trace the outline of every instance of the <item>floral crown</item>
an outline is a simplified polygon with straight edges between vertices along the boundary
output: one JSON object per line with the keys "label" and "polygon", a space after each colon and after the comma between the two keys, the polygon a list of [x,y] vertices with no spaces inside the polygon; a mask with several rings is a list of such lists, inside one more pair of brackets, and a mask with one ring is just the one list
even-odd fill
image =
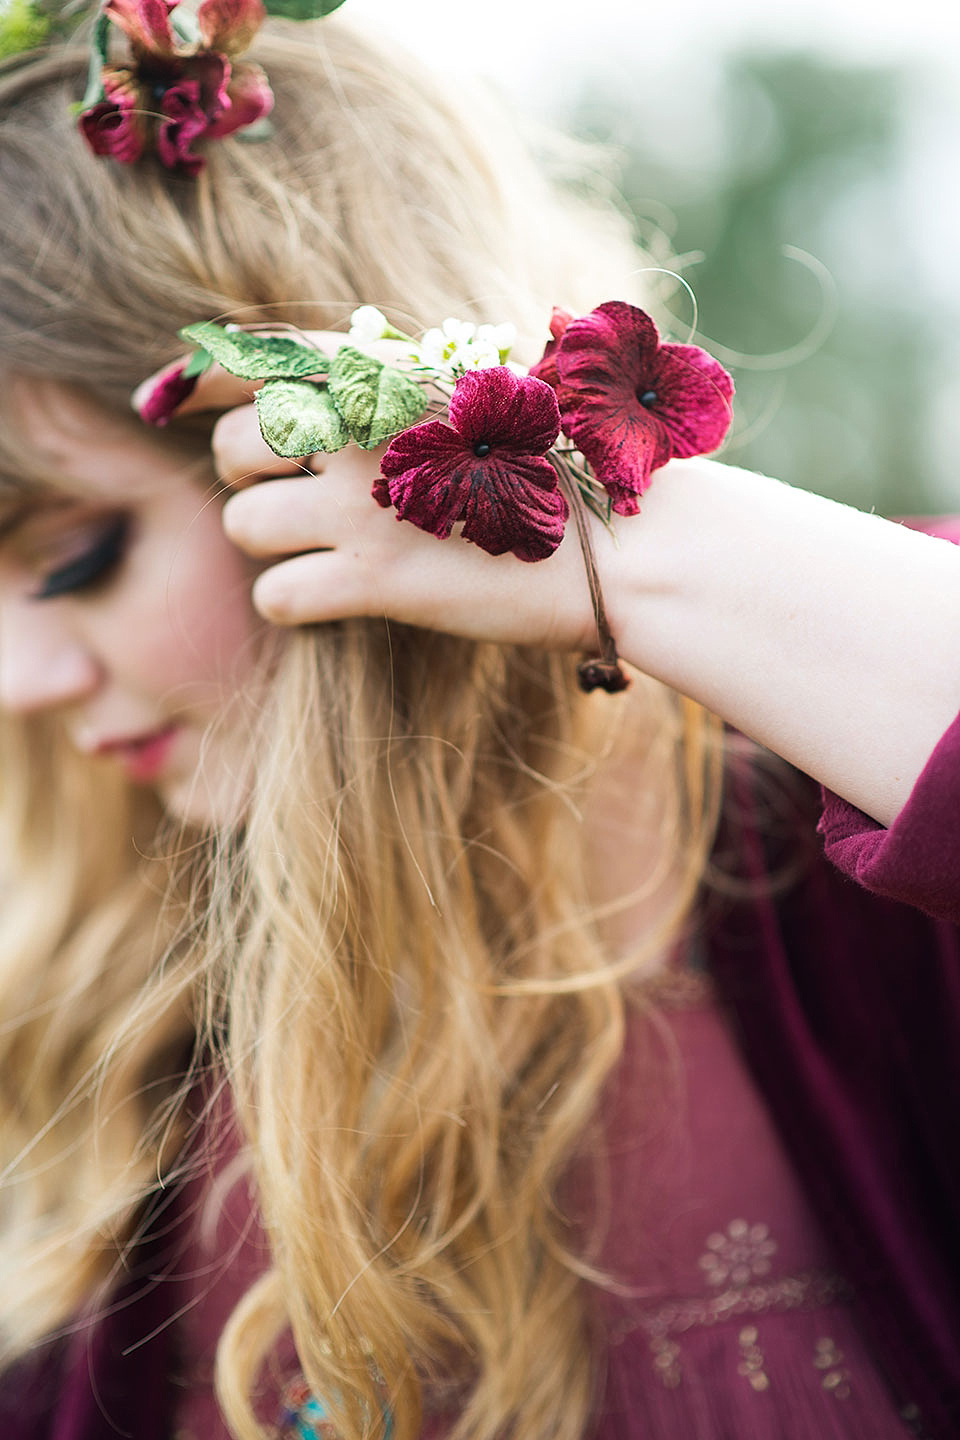
{"label": "floral crown", "polygon": [[[456,524],[462,536],[495,556],[509,551],[525,562],[541,561],[557,550],[572,512],[587,565],[602,655],[582,663],[577,674],[583,689],[623,690],[626,683],[605,618],[585,511],[609,523],[611,514],[635,515],[654,471],[675,457],[691,457],[718,449],[732,420],[733,379],[719,362],[697,345],[663,342],[650,315],[629,304],[613,300],[579,318],[555,308],[543,357],[526,375],[507,363],[516,336],[513,325],[480,325],[449,319],[418,341],[393,327],[379,310],[366,304],[354,312],[347,342],[330,358],[305,341],[201,321],[179,332],[196,348],[191,358],[163,375],[140,405],[147,423],[166,424],[212,362],[243,378],[262,382],[255,397],[261,432],[274,452],[288,459],[341,450],[350,440],[369,450],[388,442],[372,493],[378,503],[437,538],[448,538]],[[394,365],[357,348],[384,339],[402,341],[408,348]]]}
{"label": "floral crown", "polygon": [[[318,19],[337,10],[344,0],[204,0],[193,10],[175,0],[101,0],[92,22],[90,65],[86,93],[75,108],[81,133],[94,154],[129,164],[153,154],[165,168],[186,176],[196,176],[206,164],[197,144],[240,132],[250,140],[265,135],[274,99],[267,76],[261,66],[241,59],[268,14],[294,20]],[[72,13],[84,4],[79,0],[56,9],[49,0],[13,0],[0,25],[0,55],[27,50],[70,34]]]}

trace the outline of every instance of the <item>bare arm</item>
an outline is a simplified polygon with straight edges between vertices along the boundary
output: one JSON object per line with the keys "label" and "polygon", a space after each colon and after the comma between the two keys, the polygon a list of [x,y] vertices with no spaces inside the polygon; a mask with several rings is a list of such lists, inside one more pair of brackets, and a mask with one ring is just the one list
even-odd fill
{"label": "bare arm", "polygon": [[625,658],[703,704],[833,789],[885,825],[897,815],[939,737],[960,710],[960,552],[954,545],[746,471],[701,460],[674,462],[656,477],[637,520],[621,523],[619,552],[598,536],[611,622]]}

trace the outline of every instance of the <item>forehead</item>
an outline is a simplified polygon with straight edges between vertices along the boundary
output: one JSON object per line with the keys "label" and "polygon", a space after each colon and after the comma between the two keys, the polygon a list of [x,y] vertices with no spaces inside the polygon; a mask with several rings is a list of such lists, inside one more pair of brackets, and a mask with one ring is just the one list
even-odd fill
{"label": "forehead", "polygon": [[45,378],[12,376],[5,387],[2,422],[5,433],[0,458],[0,514],[11,509],[75,500],[110,504],[147,498],[198,455],[198,442],[174,435],[160,435],[147,429],[137,417],[110,410],[79,390]]}
{"label": "forehead", "polygon": [[[45,479],[47,485],[95,493],[116,486],[115,456],[123,460],[146,437],[138,434],[135,420],[115,414],[81,393],[50,380],[16,376],[9,383],[14,410],[13,424],[25,470]],[[128,485],[138,485],[138,466],[122,466]]]}

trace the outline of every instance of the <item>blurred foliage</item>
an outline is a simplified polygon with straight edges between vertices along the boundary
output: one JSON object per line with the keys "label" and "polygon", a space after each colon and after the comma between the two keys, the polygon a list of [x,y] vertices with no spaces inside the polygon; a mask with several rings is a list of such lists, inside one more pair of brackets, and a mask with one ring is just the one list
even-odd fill
{"label": "blurred foliage", "polygon": [[10,0],[7,4],[0,6],[0,59],[26,52],[44,43],[50,34],[50,23],[48,17],[34,7],[30,0]]}
{"label": "blurred foliage", "polygon": [[49,42],[71,39],[92,7],[92,0],[0,0],[0,61],[28,52]]}
{"label": "blurred foliage", "polygon": [[[643,237],[653,221],[670,232],[675,253],[702,252],[702,260],[683,269],[698,298],[700,338],[734,371],[738,389],[736,429],[725,453],[734,462],[881,513],[920,513],[938,506],[923,460],[926,417],[941,362],[928,318],[910,308],[905,281],[900,185],[905,79],[898,70],[843,67],[803,54],[730,56],[721,74],[711,140],[713,165],[704,166],[703,148],[685,172],[682,143],[672,143],[670,164],[650,127],[682,122],[685,96],[677,93],[677,114],[631,112],[606,96],[584,92],[569,123],[589,138],[614,141],[626,151],[622,188]],[[686,339],[690,307],[680,292],[673,303],[676,338]],[[809,263],[786,257],[785,246],[814,257]],[[820,343],[799,344],[820,330]]]}

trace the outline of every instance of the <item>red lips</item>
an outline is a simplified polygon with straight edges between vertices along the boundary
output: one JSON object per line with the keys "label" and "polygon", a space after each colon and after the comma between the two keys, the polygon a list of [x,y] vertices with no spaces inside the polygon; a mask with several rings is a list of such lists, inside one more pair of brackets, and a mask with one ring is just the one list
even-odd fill
{"label": "red lips", "polygon": [[146,783],[156,778],[164,768],[180,727],[171,725],[160,730],[136,736],[103,742],[97,746],[95,754],[114,756],[133,781]]}

